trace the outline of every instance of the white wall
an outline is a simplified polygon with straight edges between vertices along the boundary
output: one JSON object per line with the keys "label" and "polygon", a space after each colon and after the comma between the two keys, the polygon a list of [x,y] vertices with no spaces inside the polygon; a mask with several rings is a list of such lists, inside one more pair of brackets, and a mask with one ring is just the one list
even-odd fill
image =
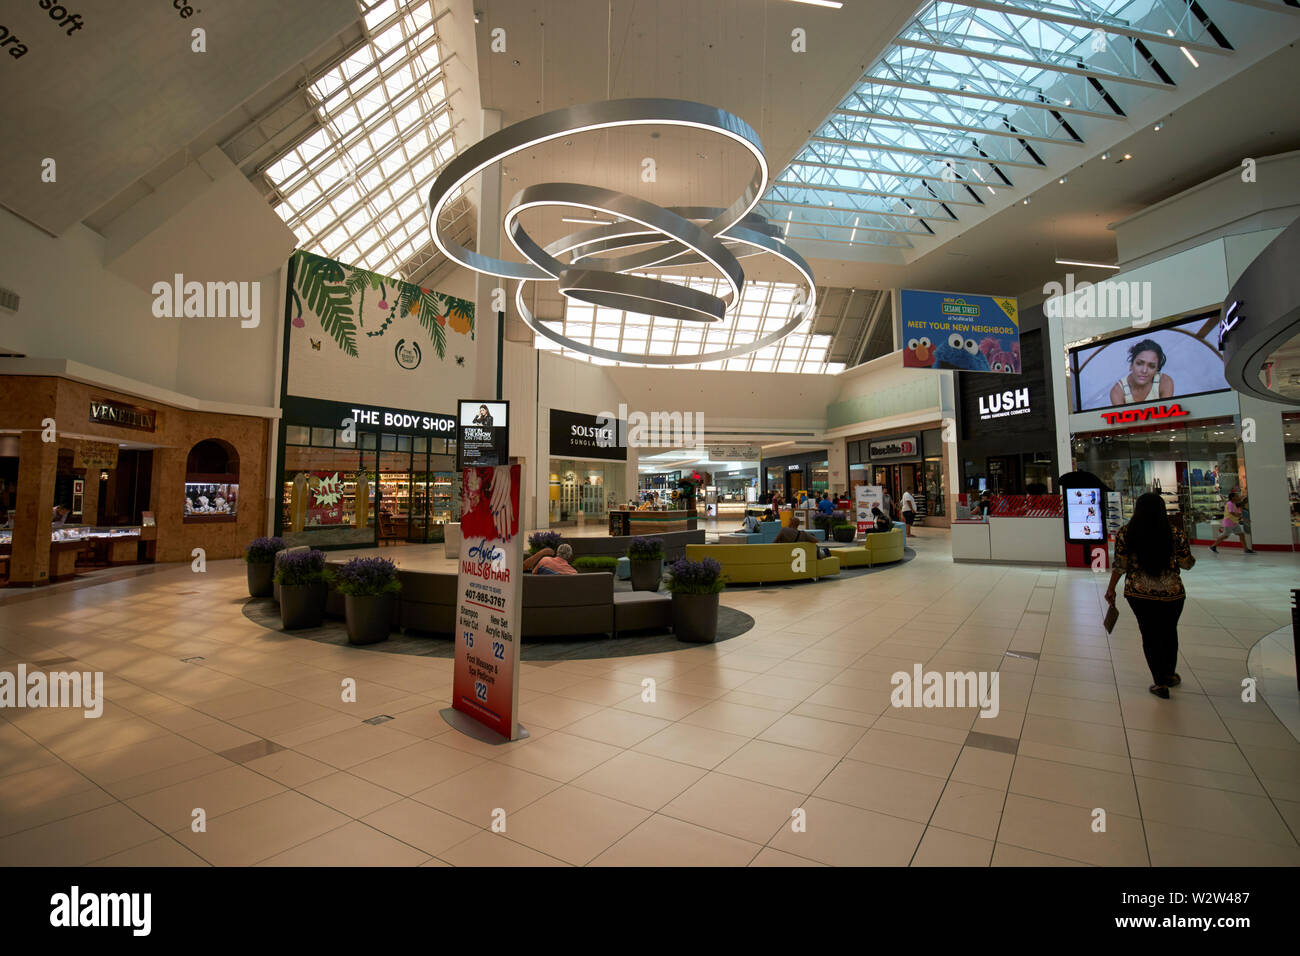
{"label": "white wall", "polygon": [[274,381],[280,363],[276,337],[282,314],[279,270],[264,275],[230,276],[236,280],[261,281],[261,320],[258,328],[242,328],[239,319],[155,318],[152,293],[103,267],[106,239],[79,223],[58,238],[52,237],[0,209],[0,285],[22,296],[18,313],[0,312],[0,346],[32,357],[65,359],[204,401],[272,407],[279,403]]}

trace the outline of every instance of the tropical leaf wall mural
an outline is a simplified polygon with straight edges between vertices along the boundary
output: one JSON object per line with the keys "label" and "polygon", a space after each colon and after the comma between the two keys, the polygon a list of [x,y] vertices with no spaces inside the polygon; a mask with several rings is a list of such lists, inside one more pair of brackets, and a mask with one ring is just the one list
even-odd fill
{"label": "tropical leaf wall mural", "polygon": [[473,303],[464,299],[300,250],[293,254],[293,281],[288,291],[286,348],[289,355],[288,392],[295,395],[341,401],[353,401],[428,411],[455,411],[455,399],[473,388],[472,368],[463,358],[474,353],[471,344],[475,336]]}
{"label": "tropical leaf wall mural", "polygon": [[[427,334],[439,359],[445,359],[448,327],[455,333],[474,338],[474,305],[468,301],[302,251],[294,252],[295,266],[294,303],[300,318],[303,304],[319,318],[321,328],[346,355],[358,357],[357,334],[362,331],[368,339],[383,336],[398,317],[412,316]],[[366,312],[366,293],[371,293],[372,311]],[[302,327],[296,318],[292,324]]]}

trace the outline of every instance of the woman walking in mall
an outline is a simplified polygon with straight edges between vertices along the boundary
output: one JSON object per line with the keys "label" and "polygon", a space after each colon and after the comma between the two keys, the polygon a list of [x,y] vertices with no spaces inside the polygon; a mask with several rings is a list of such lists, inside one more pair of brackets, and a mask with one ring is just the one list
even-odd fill
{"label": "woman walking in mall", "polygon": [[1234,490],[1229,495],[1228,500],[1225,504],[1225,513],[1220,527],[1216,529],[1211,551],[1217,554],[1219,545],[1224,538],[1230,535],[1239,535],[1245,554],[1254,554],[1251,540],[1244,521],[1242,501],[1239,497],[1238,492]]}
{"label": "woman walking in mall", "polygon": [[1105,601],[1113,607],[1116,602],[1116,585],[1121,574],[1126,574],[1124,594],[1137,620],[1142,638],[1144,654],[1154,682],[1148,690],[1162,699],[1169,699],[1169,689],[1182,681],[1175,670],[1178,651],[1177,624],[1186,602],[1179,569],[1190,569],[1195,563],[1185,536],[1169,523],[1163,498],[1158,493],[1150,492],[1137,498],[1131,520],[1116,533],[1114,562]]}

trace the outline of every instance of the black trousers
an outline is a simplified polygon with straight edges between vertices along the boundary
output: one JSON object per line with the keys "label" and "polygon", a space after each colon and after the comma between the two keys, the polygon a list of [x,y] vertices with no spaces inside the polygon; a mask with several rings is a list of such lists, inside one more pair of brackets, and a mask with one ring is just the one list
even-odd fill
{"label": "black trousers", "polygon": [[1127,597],[1128,602],[1136,617],[1142,638],[1144,654],[1155,684],[1167,686],[1169,680],[1175,672],[1178,649],[1177,624],[1185,605],[1185,597],[1172,601],[1164,601]]}

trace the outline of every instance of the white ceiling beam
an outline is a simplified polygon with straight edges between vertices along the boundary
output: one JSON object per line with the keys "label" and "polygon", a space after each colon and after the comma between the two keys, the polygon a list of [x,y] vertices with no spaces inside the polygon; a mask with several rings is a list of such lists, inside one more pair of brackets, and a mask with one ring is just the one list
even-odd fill
{"label": "white ceiling beam", "polygon": [[1171,90],[1176,86],[1157,80],[1148,80],[1129,75],[1094,70],[1050,61],[1012,56],[967,48],[900,37],[896,37],[892,42],[894,46],[959,56],[975,61],[979,60],[1004,63],[1017,66],[1033,68],[1108,81],[1121,82],[1157,90]]}
{"label": "white ceiling beam", "polygon": [[919,117],[837,108],[833,113],[840,115],[930,127],[1031,141],[1065,146],[1078,147],[1083,144],[1072,139],[1048,136],[1011,130],[951,123]]}
{"label": "white ceiling beam", "polygon": [[960,6],[993,12],[1009,17],[1023,17],[1092,30],[1099,29],[1105,32],[1144,41],[1175,46],[1185,46],[1189,49],[1212,54],[1231,55],[1234,51],[1220,47],[1217,43],[1207,43],[1195,40],[1176,31],[1172,38],[1166,34],[1139,29],[1113,19],[1091,19],[1060,12],[1058,8],[1045,5],[1026,5],[1022,2],[995,2],[991,0],[950,0]]}

